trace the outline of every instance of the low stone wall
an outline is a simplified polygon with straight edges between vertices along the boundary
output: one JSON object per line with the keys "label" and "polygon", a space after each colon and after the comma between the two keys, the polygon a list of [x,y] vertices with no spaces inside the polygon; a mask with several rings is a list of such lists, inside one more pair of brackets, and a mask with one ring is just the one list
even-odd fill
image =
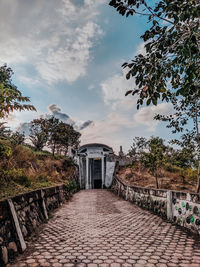
{"label": "low stone wall", "polygon": [[128,186],[122,182],[119,178],[115,177],[112,185],[111,190],[119,196],[124,198],[126,200],[132,202],[145,209],[149,210],[162,217],[170,221],[188,229],[196,233],[200,234],[200,195],[193,193],[180,192],[167,190],[162,190],[154,189],[139,187],[132,187]]}
{"label": "low stone wall", "polygon": [[26,249],[26,244],[24,240],[34,232],[41,223],[48,219],[50,212],[59,207],[60,204],[64,202],[70,198],[70,194],[67,190],[66,185],[61,185],[55,187],[47,188],[40,190],[38,190],[24,194],[18,195],[10,199],[5,200],[0,202],[0,266],[3,267],[20,252]]}

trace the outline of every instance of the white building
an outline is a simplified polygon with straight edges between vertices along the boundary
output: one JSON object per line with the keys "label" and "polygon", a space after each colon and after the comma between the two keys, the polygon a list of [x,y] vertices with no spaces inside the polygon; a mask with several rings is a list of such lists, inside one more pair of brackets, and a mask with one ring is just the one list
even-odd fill
{"label": "white building", "polygon": [[115,167],[115,160],[114,153],[112,148],[104,144],[92,143],[93,144],[82,145],[78,150],[77,154],[78,158],[79,170],[79,178],[80,188],[85,189],[102,188],[111,186],[114,171]]}

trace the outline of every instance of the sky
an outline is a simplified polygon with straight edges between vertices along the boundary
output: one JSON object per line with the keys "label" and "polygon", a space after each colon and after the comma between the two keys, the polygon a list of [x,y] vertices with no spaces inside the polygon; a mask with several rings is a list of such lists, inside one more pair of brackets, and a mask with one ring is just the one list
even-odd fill
{"label": "sky", "polygon": [[127,81],[121,66],[125,61],[129,61],[139,53],[144,53],[143,41],[140,37],[149,26],[144,18],[139,16],[131,16],[127,18],[120,16],[113,7],[108,6],[109,0],[0,0],[0,65],[6,64],[14,70],[12,81],[25,96],[29,96],[32,104],[36,107],[37,112],[13,112],[8,119],[8,124],[12,129],[25,130],[29,122],[35,118],[52,115],[72,125],[81,132],[81,144],[92,143],[103,143],[109,145],[118,153],[121,144],[125,153],[129,150],[135,136],[145,137],[158,136],[170,141],[172,137],[170,130],[166,128],[164,123],[152,120],[156,113],[167,114],[172,113],[172,106],[168,103],[160,103],[156,106],[143,107],[139,110],[136,109],[137,96],[125,96],[126,91],[134,88],[134,79]]}

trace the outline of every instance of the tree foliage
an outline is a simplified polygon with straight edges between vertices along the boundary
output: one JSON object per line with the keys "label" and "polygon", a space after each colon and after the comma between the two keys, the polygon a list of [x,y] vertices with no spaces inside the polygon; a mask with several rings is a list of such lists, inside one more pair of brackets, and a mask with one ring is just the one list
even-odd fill
{"label": "tree foliage", "polygon": [[[138,94],[137,109],[146,101],[147,105],[157,105],[159,100],[171,101],[176,112],[170,116],[163,116],[157,115],[156,119],[169,122],[168,127],[173,129],[172,133],[182,133],[182,141],[176,139],[174,142],[179,144],[184,149],[189,150],[189,146],[195,148],[198,153],[199,162],[199,166],[197,188],[197,192],[200,192],[200,142],[199,127],[200,103],[199,104],[200,95],[200,4],[199,0],[159,0],[155,1],[141,0],[111,0],[110,5],[117,9],[120,14],[128,16],[135,14],[146,16],[150,26],[141,37],[144,40],[145,54],[139,54],[131,62],[121,65],[127,69],[127,73],[126,78],[135,77],[136,87],[126,93],[126,95],[131,94],[133,95]],[[185,151],[182,156],[185,155]]]}
{"label": "tree foliage", "polygon": [[[177,99],[172,93],[171,99],[174,109],[174,114],[172,114],[167,116],[156,114],[155,119],[163,121],[168,123],[167,127],[172,129],[172,133],[176,134],[177,133],[181,133],[181,138],[172,140],[172,144],[178,144],[182,149],[182,157],[186,159],[182,162],[184,169],[184,165],[187,162],[186,157],[191,160],[195,158],[199,160],[199,167],[197,181],[197,192],[200,192],[200,134],[199,130],[200,124],[200,99],[196,95],[192,97],[186,97],[181,99]],[[189,125],[191,127],[185,127]]]}
{"label": "tree foliage", "polygon": [[81,135],[80,134],[80,133],[74,130],[73,126],[66,124],[53,116],[49,119],[45,118],[41,118],[33,120],[30,125],[30,139],[37,150],[42,150],[44,146],[46,146],[50,148],[53,155],[54,155],[56,151],[58,154],[64,154],[66,155],[68,151],[68,147],[70,146],[73,148],[77,148],[80,142],[79,139]]}
{"label": "tree foliage", "polygon": [[42,118],[38,118],[40,119],[34,119],[30,124],[30,133],[29,137],[33,145],[35,146],[36,150],[42,150],[45,145],[46,145],[48,138],[49,125],[47,120]]}
{"label": "tree foliage", "polygon": [[2,159],[6,159],[6,160],[12,155],[12,151],[11,147],[8,146],[0,142],[0,158],[2,162]]}
{"label": "tree foliage", "polygon": [[73,126],[70,125],[65,123],[54,117],[53,117],[48,120],[49,122],[49,128],[50,126],[48,145],[51,149],[53,154],[54,154],[56,150],[59,154],[65,153],[63,154],[67,154],[68,150],[69,145],[70,146],[74,148],[77,148],[80,142],[79,139],[81,135],[80,133],[74,130]]}
{"label": "tree foliage", "polygon": [[134,161],[136,162],[141,160],[142,153],[143,153],[147,146],[147,139],[143,137],[134,137],[133,139],[133,143],[130,150],[129,150],[128,154],[133,160]]}
{"label": "tree foliage", "polygon": [[135,77],[136,87],[125,94],[138,94],[138,98],[137,107],[139,108],[145,100],[147,105],[152,104],[156,105],[159,99],[170,101],[171,93],[175,92],[177,96],[186,96],[190,98],[200,96],[199,84],[200,78],[200,30],[199,26],[200,8],[199,0],[164,0],[160,1],[130,0],[113,0],[109,3],[122,15],[127,15],[140,14],[147,17],[150,27],[141,37],[145,45],[146,54],[139,54],[131,62],[122,64],[123,67],[128,69],[127,78]]}
{"label": "tree foliage", "polygon": [[10,140],[13,145],[23,145],[25,140],[25,134],[23,133],[21,133],[17,131],[16,131],[12,133],[10,137]]}
{"label": "tree foliage", "polygon": [[5,139],[9,138],[9,137],[11,133],[11,132],[9,128],[10,127],[5,126],[6,123],[4,122],[0,122],[0,139]]}
{"label": "tree foliage", "polygon": [[146,144],[147,150],[142,153],[141,161],[142,161],[145,167],[149,168],[150,171],[153,176],[155,177],[156,181],[156,188],[158,188],[159,187],[158,182],[158,172],[160,168],[164,165],[165,159],[166,146],[164,144],[164,140],[158,137],[151,137],[150,140],[148,140]]}
{"label": "tree foliage", "polygon": [[165,170],[171,172],[178,172],[182,179],[183,185],[187,176],[188,178],[188,173],[196,173],[198,160],[197,155],[193,147],[194,143],[188,143],[187,147],[186,144],[180,148],[175,148],[169,144],[170,145],[166,145],[164,140],[161,138],[152,136],[151,138],[147,139],[143,137],[135,137],[133,140],[133,144],[130,149],[129,154],[133,160],[133,164],[137,166],[139,173],[142,166],[143,167],[147,168],[150,172],[156,179],[156,187],[158,187],[158,178],[161,177],[162,171]]}
{"label": "tree foliage", "polygon": [[12,82],[11,77],[13,74],[13,72],[11,68],[7,67],[7,65],[4,65],[0,67],[0,118],[4,118],[6,116],[11,112],[15,110],[21,111],[24,110],[36,110],[34,106],[29,104],[26,104],[26,102],[30,102],[30,101],[29,97],[24,97],[22,94]]}

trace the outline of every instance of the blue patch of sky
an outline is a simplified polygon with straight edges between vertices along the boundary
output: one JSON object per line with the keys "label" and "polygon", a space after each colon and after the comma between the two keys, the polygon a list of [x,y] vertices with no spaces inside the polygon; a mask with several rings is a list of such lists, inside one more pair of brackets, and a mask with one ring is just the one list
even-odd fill
{"label": "blue patch of sky", "polygon": [[[41,112],[46,113],[47,111],[47,107],[51,104],[56,104],[65,112],[73,118],[76,117],[82,120],[93,119],[103,119],[109,111],[109,107],[104,104],[101,91],[100,84],[102,82],[114,74],[121,72],[121,64],[125,61],[132,60],[138,46],[143,41],[139,38],[149,26],[146,22],[146,18],[138,16],[135,16],[127,18],[119,15],[114,8],[105,5],[100,8],[101,15],[98,19],[100,26],[104,33],[104,34],[95,44],[91,51],[91,59],[88,66],[86,75],[71,83],[64,81],[49,85],[44,81],[41,80],[41,84],[31,85],[26,85],[19,80],[17,76],[20,76],[20,64],[15,64],[10,66],[15,70],[15,74],[13,77],[13,82],[16,83],[23,94],[31,97],[31,101]],[[133,129],[122,129],[116,133],[116,138],[120,133],[126,141],[124,142],[127,148],[132,141],[131,137],[143,135],[147,137],[152,134],[148,132],[142,131],[142,125],[135,133]],[[161,123],[159,128],[151,135],[159,135],[168,140],[174,138],[170,129],[166,129],[166,123]],[[40,79],[39,75],[34,68],[27,64],[25,76]],[[82,0],[75,0],[77,5],[82,5]],[[94,88],[90,90],[88,89],[92,84]],[[132,109],[126,113],[129,114],[134,111]]]}

